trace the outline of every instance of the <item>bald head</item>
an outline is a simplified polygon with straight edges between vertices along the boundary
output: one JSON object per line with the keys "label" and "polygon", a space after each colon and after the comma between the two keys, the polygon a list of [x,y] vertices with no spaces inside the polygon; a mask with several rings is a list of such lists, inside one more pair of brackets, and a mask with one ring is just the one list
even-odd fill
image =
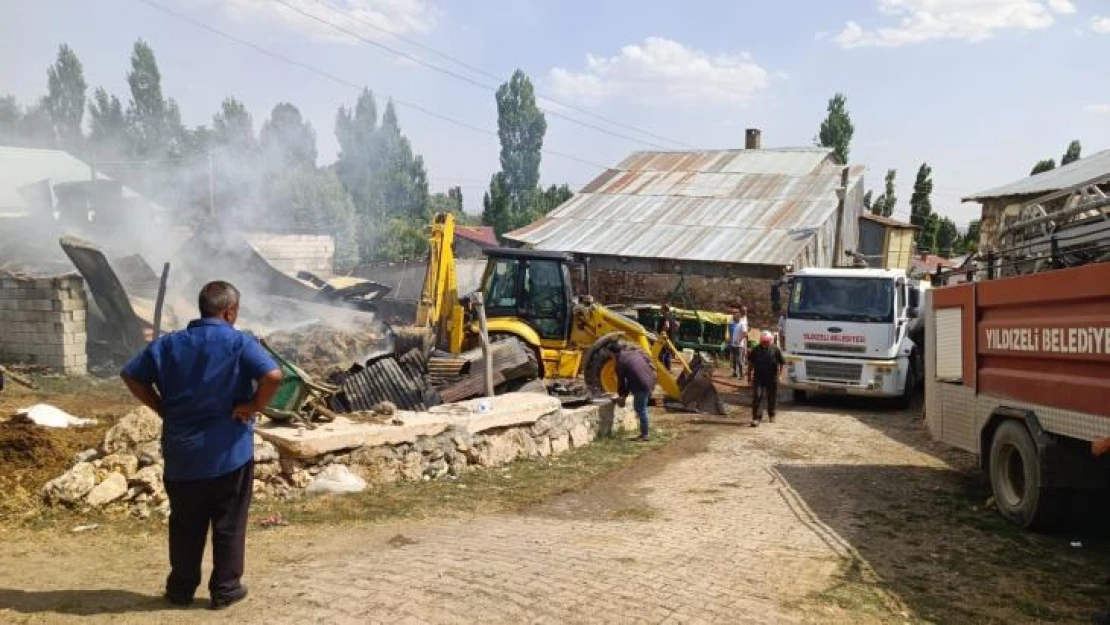
{"label": "bald head", "polygon": [[198,305],[201,318],[212,318],[216,317],[223,318],[233,324],[238,311],[240,296],[238,289],[228,282],[222,281],[214,281],[207,284],[201,289],[198,299]]}

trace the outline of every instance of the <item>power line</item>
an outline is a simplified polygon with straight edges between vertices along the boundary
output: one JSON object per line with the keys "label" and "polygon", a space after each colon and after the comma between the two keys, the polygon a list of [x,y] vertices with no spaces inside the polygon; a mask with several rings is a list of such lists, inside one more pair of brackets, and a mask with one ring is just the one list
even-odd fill
{"label": "power line", "polygon": [[[500,81],[502,78],[486,70],[456,58],[448,54],[425,45],[414,39],[395,33],[375,24],[344,12],[333,4],[324,0],[320,0],[320,4],[334,13],[344,17],[379,32],[409,44],[433,55],[495,81]],[[667,142],[691,149],[698,149],[697,147],[620,121],[611,119],[584,109],[553,98],[546,94],[537,92],[543,99],[554,104],[593,118],[603,122]]]}
{"label": "power line", "polygon": [[[356,32],[296,7],[284,0],[272,0],[275,2],[303,16],[318,22],[373,46],[442,74],[449,76],[473,86],[493,92],[497,91],[496,87],[476,80],[438,65],[429,62],[417,56],[396,49],[377,41],[365,37]],[[614,137],[666,151],[670,151],[668,147],[655,143],[610,130],[588,122],[581,121],[549,109],[544,113],[564,120]]]}
{"label": "power line", "polygon": [[[262,54],[300,68],[341,85],[360,91],[360,86],[326,71],[293,59],[211,26],[205,23],[170,9],[151,0],[137,0],[141,3],[214,34],[254,50]],[[397,104],[415,110],[429,116],[467,129],[482,134],[498,137],[496,132],[469,123],[434,111],[421,105],[389,96]],[[543,148],[542,153],[570,160],[602,170],[608,169],[608,167],[570,154]]]}

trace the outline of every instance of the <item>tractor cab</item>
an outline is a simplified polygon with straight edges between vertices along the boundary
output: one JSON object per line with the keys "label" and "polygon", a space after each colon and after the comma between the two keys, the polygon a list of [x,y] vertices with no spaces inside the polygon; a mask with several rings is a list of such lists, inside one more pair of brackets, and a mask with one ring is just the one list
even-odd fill
{"label": "tractor cab", "polygon": [[487,318],[510,318],[519,320],[535,330],[542,341],[566,342],[570,338],[573,304],[573,292],[568,264],[571,258],[565,253],[499,248],[485,250],[488,259],[481,287],[484,297]]}

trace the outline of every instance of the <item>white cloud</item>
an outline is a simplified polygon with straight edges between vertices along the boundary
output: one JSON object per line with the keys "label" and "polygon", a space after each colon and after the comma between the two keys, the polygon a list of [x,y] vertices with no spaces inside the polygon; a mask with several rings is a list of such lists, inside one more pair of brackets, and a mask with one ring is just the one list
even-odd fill
{"label": "white cloud", "polygon": [[1094,16],[1091,20],[1090,27],[1093,32],[1104,34],[1110,33],[1110,17],[1104,16]]}
{"label": "white cloud", "polygon": [[1110,115],[1110,104],[1101,103],[1097,104],[1090,104],[1084,105],[1083,110],[1088,113],[1102,115]]}
{"label": "white cloud", "polygon": [[[321,21],[330,22],[368,39],[381,38],[380,29],[399,35],[427,33],[433,29],[440,15],[439,11],[426,0],[328,0],[324,2],[317,0],[284,0],[289,6],[270,0],[217,0],[217,4],[232,18],[246,22],[262,21],[291,28],[307,37],[320,40],[353,44],[359,43],[357,39]],[[313,19],[290,8],[290,6],[320,19]]]}
{"label": "white cloud", "polygon": [[624,46],[617,55],[609,57],[587,55],[585,71],[577,72],[559,67],[551,69],[550,76],[553,89],[561,97],[597,101],[613,98],[624,98],[647,102],[689,103],[702,102],[743,106],[751,102],[755,95],[769,86],[769,72],[752,60],[748,53],[712,56],[705,52],[687,47],[676,41],[658,37],[648,37],[641,43]]}
{"label": "white cloud", "polygon": [[1071,0],[1048,0],[1048,7],[1054,12],[1060,14],[1074,14],[1077,10],[1074,4]]}
{"label": "white cloud", "polygon": [[955,40],[973,42],[985,41],[999,31],[1014,30],[1036,30],[1048,28],[1055,22],[1054,14],[1068,14],[1076,12],[1071,0],[932,0],[878,0],[878,9],[883,15],[897,20],[896,24],[866,30],[858,22],[850,20],[841,32],[832,37],[832,41],[845,48],[870,47],[897,47],[937,40]]}

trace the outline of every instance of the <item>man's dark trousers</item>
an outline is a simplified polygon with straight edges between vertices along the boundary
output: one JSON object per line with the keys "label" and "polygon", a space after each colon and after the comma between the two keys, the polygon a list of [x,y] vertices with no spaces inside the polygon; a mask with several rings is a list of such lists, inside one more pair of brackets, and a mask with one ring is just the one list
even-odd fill
{"label": "man's dark trousers", "polygon": [[253,485],[253,461],[249,461],[238,469],[216,478],[178,481],[166,480],[165,485],[171,508],[169,531],[171,573],[167,580],[166,593],[171,599],[182,602],[191,600],[201,580],[201,566],[210,526],[212,531],[213,555],[213,569],[209,582],[210,597],[217,602],[226,600],[239,592],[244,569],[246,532]]}
{"label": "man's dark trousers", "polygon": [[762,416],[761,404],[764,397],[766,398],[767,407],[769,416],[773,419],[776,413],[777,397],[777,380],[769,383],[763,383],[753,378],[752,399],[752,419],[756,421],[761,420]]}

